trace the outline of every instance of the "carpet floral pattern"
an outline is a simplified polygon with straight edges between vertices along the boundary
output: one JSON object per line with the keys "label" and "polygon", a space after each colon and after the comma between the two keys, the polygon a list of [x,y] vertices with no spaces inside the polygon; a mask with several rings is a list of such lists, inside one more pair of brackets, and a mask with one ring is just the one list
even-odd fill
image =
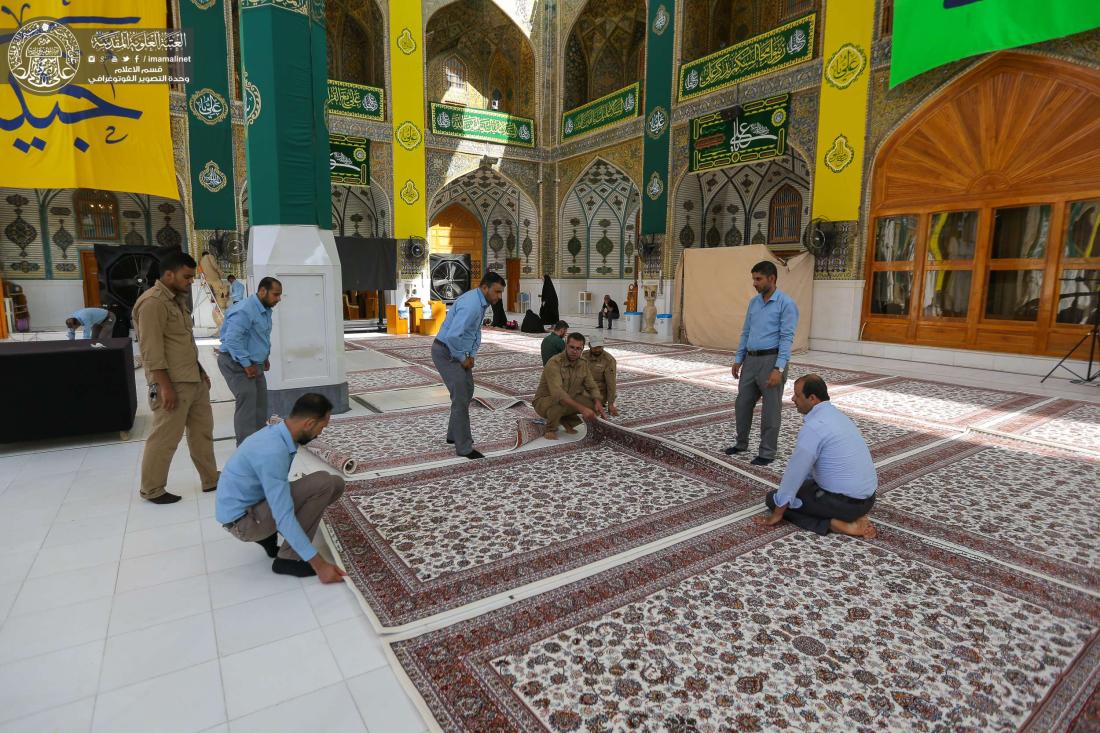
{"label": "carpet floral pattern", "polygon": [[762,530],[745,521],[722,528],[581,581],[390,647],[444,731],[799,731],[827,733],[838,731],[1063,731],[1097,693],[1094,673],[1100,653],[1098,600],[1084,594],[985,565],[898,534],[883,533],[875,543],[780,529]]}
{"label": "carpet floral pattern", "polygon": [[1066,448],[1087,450],[1100,453],[1100,405],[1069,400],[1057,400],[992,427],[996,430],[1016,434],[1061,445]]}
{"label": "carpet floral pattern", "polygon": [[[454,447],[445,443],[450,407],[446,406],[392,412],[379,415],[334,419],[319,437],[306,447],[321,459],[349,476],[370,471],[442,460],[455,457]],[[530,421],[537,416],[529,408],[489,409],[475,402],[470,406],[470,420],[475,446],[485,454],[511,450],[540,436],[543,429]]]}
{"label": "carpet floral pattern", "polygon": [[347,372],[348,395],[364,394],[395,389],[438,385],[442,383],[437,373],[420,366],[412,365],[407,367],[388,369],[376,369],[361,371]]}
{"label": "carpet floral pattern", "polygon": [[[515,370],[483,372],[479,370],[475,373],[475,383],[479,386],[504,394],[525,398],[529,400],[533,399],[542,375],[542,369],[519,369]],[[653,379],[651,375],[617,369],[617,387],[634,382]]]}
{"label": "carpet floral pattern", "polygon": [[[728,464],[737,466],[771,482],[778,483],[781,479],[795,446],[803,418],[792,404],[783,408],[775,461],[767,466],[751,466],[749,462],[757,456],[760,437],[760,408],[756,410],[748,451],[731,456],[724,454],[724,449],[734,444],[736,439],[735,415],[731,412],[708,415],[645,429],[646,433],[689,446]],[[878,462],[933,443],[953,433],[949,430],[884,416],[865,416],[852,413],[851,417],[868,444],[873,459]]]}
{"label": "carpet floral pattern", "polygon": [[637,358],[624,359],[621,365],[623,369],[673,376],[711,371],[716,371],[715,367],[722,366],[728,368],[732,366],[734,357],[733,352],[720,352],[697,350],[681,354],[641,355]]}
{"label": "carpet floral pattern", "polygon": [[[407,361],[422,363],[429,365],[433,364],[431,355],[432,343],[426,343],[413,346],[388,348],[382,348],[376,349],[383,353]],[[478,363],[487,355],[498,354],[521,353],[525,355],[530,355],[530,351],[510,344],[482,343],[476,359]]]}
{"label": "carpet floral pattern", "polygon": [[365,348],[369,348],[377,350],[409,348],[426,345],[430,346],[435,337],[431,336],[423,336],[416,334],[409,335],[378,337],[356,340],[355,343]]}
{"label": "carpet floral pattern", "polygon": [[[831,396],[839,393],[838,388],[884,378],[883,375],[866,372],[792,362],[788,368],[788,375],[784,387],[784,399],[789,401],[793,393],[793,384],[798,379],[809,374],[816,374],[824,380],[829,388]],[[739,380],[733,378],[731,370],[727,368],[692,375],[688,377],[693,381],[700,381],[737,389]]]}
{"label": "carpet floral pattern", "polygon": [[626,426],[643,426],[732,408],[737,394],[732,390],[716,386],[669,379],[662,379],[623,384],[618,388],[617,405],[621,416],[611,419],[613,423]]}
{"label": "carpet floral pattern", "polygon": [[873,515],[928,536],[941,538],[979,550],[993,557],[1100,591],[1100,480],[1100,458],[1011,439],[977,436],[961,439],[880,469],[880,491]]}
{"label": "carpet floral pattern", "polygon": [[404,624],[591,563],[749,507],[762,499],[764,487],[750,479],[731,475],[706,461],[677,451],[649,438],[600,424],[581,442],[514,454],[468,466],[453,466],[350,484],[342,499],[328,511],[327,520],[352,581],[385,627]]}
{"label": "carpet floral pattern", "polygon": [[1043,400],[1037,396],[901,377],[894,377],[834,397],[835,404],[842,409],[851,408],[872,412],[890,414],[928,422],[946,424],[961,428],[978,424],[1030,406]]}

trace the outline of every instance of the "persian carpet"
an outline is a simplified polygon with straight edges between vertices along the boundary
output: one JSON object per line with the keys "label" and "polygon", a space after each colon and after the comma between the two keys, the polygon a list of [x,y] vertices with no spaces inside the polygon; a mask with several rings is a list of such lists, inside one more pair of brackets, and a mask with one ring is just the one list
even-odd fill
{"label": "persian carpet", "polygon": [[[788,401],[793,393],[793,385],[796,380],[809,374],[817,374],[826,382],[831,394],[836,393],[836,388],[885,378],[885,375],[860,371],[821,366],[812,364],[791,362],[789,366],[784,391],[784,398]],[[733,378],[729,367],[722,369],[694,374],[689,378],[695,381],[707,382],[737,389],[739,380]]]}
{"label": "persian carpet", "polygon": [[832,535],[824,537],[783,528],[763,530],[746,521],[732,524],[555,590],[409,640],[391,642],[390,648],[419,697],[417,702],[447,733],[523,731],[794,731],[816,733],[891,731],[1017,731],[1029,733],[1066,733],[1100,694],[1100,601],[1085,594],[971,560],[898,533],[885,532],[873,543]]}
{"label": "persian carpet", "polygon": [[1100,458],[1010,438],[972,433],[967,437],[879,468],[880,489],[872,516],[917,533],[971,548],[987,555],[1095,591],[1100,589],[1100,462]]}
{"label": "persian carpet", "polygon": [[638,355],[650,355],[683,354],[700,350],[696,347],[685,344],[670,344],[608,339],[605,348],[617,358],[628,358]]}
{"label": "persian carpet", "polygon": [[[619,387],[616,404],[620,412],[620,417],[610,419],[615,424],[627,426],[642,426],[732,408],[736,397],[736,392],[725,387],[670,379],[660,379],[623,384]],[[620,373],[625,370],[620,362]]]}
{"label": "persian carpet", "polygon": [[[476,385],[504,394],[520,397],[530,400],[534,396],[542,375],[542,369],[525,368],[508,370],[483,372],[479,370],[475,371],[475,381]],[[643,373],[626,371],[617,369],[617,386],[645,380],[658,378]]]}
{"label": "persian carpet", "polygon": [[[712,414],[644,429],[646,433],[689,446],[730,465],[736,466],[775,484],[780,481],[793,451],[802,425],[802,417],[793,405],[786,404],[783,411],[775,461],[767,466],[752,466],[749,462],[756,457],[760,436],[760,408],[756,410],[748,451],[731,456],[724,454],[724,449],[734,444],[736,437],[734,412]],[[852,414],[851,417],[868,444],[873,459],[878,462],[933,443],[956,433],[949,429],[883,415]]]}
{"label": "persian carpet", "polygon": [[409,348],[426,345],[430,346],[435,336],[423,336],[416,334],[411,335],[378,337],[356,340],[354,343],[358,344],[364,348],[369,348],[377,350],[392,349]]}
{"label": "persian carpet", "polygon": [[[376,349],[388,355],[408,361],[428,364],[432,364],[432,344],[428,342],[404,347],[380,348]],[[483,343],[475,359],[480,366],[481,359],[492,354],[498,354],[521,353],[528,356],[531,352],[510,344],[488,343]]]}
{"label": "persian carpet", "polygon": [[1043,401],[1042,397],[992,389],[972,387],[905,377],[895,377],[851,390],[833,400],[837,407],[845,410],[849,408],[876,413],[883,413],[927,422],[944,424],[962,428],[979,425],[984,422],[1024,409]]}
{"label": "persian carpet", "polygon": [[[455,457],[454,447],[445,443],[450,407],[446,406],[392,412],[384,414],[333,420],[320,436],[306,447],[321,459],[349,476],[370,471],[442,460]],[[484,406],[477,399],[470,406],[470,420],[475,446],[484,453],[511,450],[542,435],[542,427],[531,422],[536,416],[530,408],[496,409]]]}
{"label": "persian carpet", "polygon": [[354,341],[344,340],[344,351],[351,351],[360,350],[365,347],[361,346],[359,341]]}
{"label": "persian carpet", "polygon": [[349,395],[362,394],[397,389],[414,387],[431,386],[442,384],[440,377],[433,371],[419,365],[411,365],[407,367],[378,369],[348,372],[347,377]]}
{"label": "persian carpet", "polygon": [[582,441],[460,465],[350,483],[344,495],[326,514],[331,546],[339,553],[352,581],[376,616],[378,623],[388,630],[442,613],[642,547],[758,504],[766,488],[746,477],[736,476],[699,457],[683,453],[652,438],[598,423]]}
{"label": "persian carpet", "polygon": [[1066,448],[1087,450],[1100,453],[1100,404],[1060,399],[1038,407],[1033,410],[994,425],[993,429],[999,432],[1015,434],[1060,445]]}
{"label": "persian carpet", "polygon": [[[717,371],[716,367],[724,367],[728,370],[733,365],[734,353],[699,349],[679,354],[669,353],[653,355],[640,355],[622,360],[619,368],[665,375],[681,375],[709,371]],[[612,350],[613,355],[617,355],[617,351]]]}

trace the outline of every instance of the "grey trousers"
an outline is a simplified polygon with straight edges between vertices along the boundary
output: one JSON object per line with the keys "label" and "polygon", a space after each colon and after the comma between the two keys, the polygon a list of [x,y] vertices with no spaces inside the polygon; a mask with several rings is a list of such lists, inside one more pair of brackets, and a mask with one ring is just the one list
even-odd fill
{"label": "grey trousers", "polygon": [[765,459],[775,459],[781,420],[782,397],[787,376],[787,368],[783,369],[781,382],[774,388],[767,388],[767,381],[777,359],[777,355],[757,356],[746,355],[741,367],[735,413],[736,425],[736,447],[747,451],[756,403],[763,399],[760,446],[758,456]]}
{"label": "grey trousers", "polygon": [[[307,536],[313,539],[326,508],[340,498],[344,491],[345,483],[343,478],[320,470],[290,482],[290,488],[296,519]],[[231,534],[242,541],[253,542],[262,540],[277,533],[277,525],[269,504],[266,500],[248,508],[243,516],[226,528]],[[277,556],[284,559],[302,560],[284,539]]]}
{"label": "grey trousers", "polygon": [[114,313],[109,312],[107,317],[101,323],[97,324],[92,327],[91,336],[92,340],[98,341],[104,338],[111,338],[113,335],[113,330],[117,319]]}
{"label": "grey trousers", "polygon": [[217,358],[218,367],[235,398],[234,427],[236,442],[238,446],[249,436],[263,427],[269,416],[266,379],[262,364],[258,366],[258,375],[253,379],[249,379],[242,366],[238,363],[226,352],[220,352]]}
{"label": "grey trousers", "polygon": [[449,392],[451,400],[450,416],[448,426],[447,439],[454,442],[457,455],[467,455],[474,449],[469,417],[469,405],[473,397],[475,387],[472,370],[464,369],[461,363],[453,358],[447,346],[437,339],[432,346],[432,360]]}

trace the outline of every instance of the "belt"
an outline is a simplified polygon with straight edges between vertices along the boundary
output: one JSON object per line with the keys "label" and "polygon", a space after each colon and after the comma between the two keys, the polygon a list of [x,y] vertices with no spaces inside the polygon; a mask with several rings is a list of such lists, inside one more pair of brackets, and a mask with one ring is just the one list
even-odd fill
{"label": "belt", "polygon": [[754,350],[756,351],[751,350],[747,351],[747,356],[759,356],[776,355],[780,352],[778,348],[771,348],[773,349]]}

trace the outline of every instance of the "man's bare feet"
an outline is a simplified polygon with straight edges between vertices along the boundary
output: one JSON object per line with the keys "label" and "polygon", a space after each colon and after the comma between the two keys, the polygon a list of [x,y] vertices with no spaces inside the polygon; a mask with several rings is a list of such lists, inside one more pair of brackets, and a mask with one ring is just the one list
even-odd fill
{"label": "man's bare feet", "polygon": [[554,440],[558,439],[557,431],[553,430],[546,430],[543,436],[547,439]]}
{"label": "man's bare feet", "polygon": [[574,435],[572,434],[577,434],[577,429],[572,427],[565,427],[564,430],[567,434]]}
{"label": "man's bare feet", "polygon": [[867,516],[863,516],[852,522],[847,522],[837,519],[832,519],[830,523],[830,527],[832,531],[850,536],[859,537],[870,540],[877,536],[877,529],[870,521]]}

